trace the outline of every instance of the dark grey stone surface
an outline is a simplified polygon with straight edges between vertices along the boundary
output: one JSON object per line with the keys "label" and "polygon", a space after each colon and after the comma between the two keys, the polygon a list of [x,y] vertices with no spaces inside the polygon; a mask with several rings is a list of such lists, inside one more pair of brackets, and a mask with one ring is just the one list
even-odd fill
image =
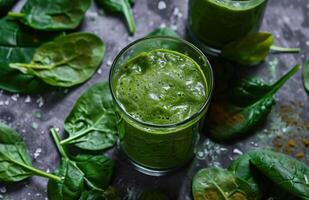
{"label": "dark grey stone surface", "polygon": [[[22,134],[28,146],[29,152],[32,156],[34,166],[47,171],[52,171],[57,167],[59,160],[58,154],[49,134],[49,128],[55,126],[62,130],[64,119],[69,112],[78,96],[87,88],[96,82],[107,79],[110,66],[117,53],[130,42],[145,35],[156,27],[165,25],[173,27],[181,35],[185,35],[185,27],[187,15],[187,0],[164,0],[167,7],[162,10],[158,9],[158,0],[136,0],[134,10],[137,26],[137,31],[133,38],[128,35],[125,24],[122,19],[114,16],[107,16],[92,5],[80,30],[96,33],[104,40],[107,46],[107,53],[100,69],[89,81],[76,89],[60,91],[42,95],[18,95],[0,91],[0,120],[5,122]],[[290,80],[286,84],[277,94],[277,103],[265,124],[260,128],[252,131],[253,136],[232,144],[217,144],[210,141],[203,135],[197,150],[197,156],[189,166],[163,177],[152,177],[136,172],[116,148],[107,153],[116,161],[117,167],[113,185],[119,187],[123,195],[123,199],[136,199],[136,194],[145,189],[158,189],[164,191],[172,199],[187,200],[191,199],[191,179],[198,169],[209,166],[217,165],[226,167],[235,158],[241,153],[253,148],[272,146],[276,141],[294,139],[297,143],[297,148],[290,148],[292,156],[302,152],[306,155],[301,160],[308,164],[309,149],[303,147],[300,140],[309,137],[308,125],[309,121],[309,97],[304,91],[300,72]],[[285,72],[297,63],[302,63],[309,58],[309,0],[269,0],[263,24],[261,30],[271,32],[275,35],[276,44],[284,46],[300,47],[302,51],[298,54],[271,54],[262,65],[254,67],[237,69],[236,74],[258,74],[270,81],[276,80]],[[46,199],[46,191],[47,181],[42,178],[34,177],[22,182],[9,184],[0,183],[0,198],[19,200],[37,200]],[[280,150],[285,151],[287,147],[284,141]],[[16,9],[22,5],[22,0]]]}

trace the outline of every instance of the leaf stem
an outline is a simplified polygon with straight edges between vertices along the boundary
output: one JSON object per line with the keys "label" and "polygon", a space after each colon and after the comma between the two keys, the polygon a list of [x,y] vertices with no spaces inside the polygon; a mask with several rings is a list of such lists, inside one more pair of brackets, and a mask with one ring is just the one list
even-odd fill
{"label": "leaf stem", "polygon": [[89,129],[87,129],[79,133],[78,133],[75,135],[71,137],[69,137],[61,141],[60,142],[61,145],[65,145],[76,139],[77,139],[83,136],[88,133],[88,132],[94,130],[91,128]]}
{"label": "leaf stem", "polygon": [[51,128],[50,130],[55,143],[59,152],[62,157],[69,159],[67,154],[63,147],[62,146],[60,140],[60,138],[56,129],[55,128]]}
{"label": "leaf stem", "polygon": [[21,166],[26,169],[30,171],[35,175],[47,178],[53,180],[57,182],[60,182],[61,180],[61,178],[55,175],[48,173],[45,172],[41,170],[35,168],[31,166],[26,165],[22,163],[18,162],[14,160],[10,160],[16,164]]}
{"label": "leaf stem", "polygon": [[270,49],[276,53],[298,53],[300,52],[300,48],[290,48],[282,47],[274,45],[272,45]]}
{"label": "leaf stem", "polygon": [[8,14],[7,15],[11,17],[18,18],[24,18],[25,16],[25,14],[24,13],[12,12],[8,12]]}
{"label": "leaf stem", "polygon": [[135,26],[135,22],[132,11],[131,7],[128,1],[127,0],[123,0],[123,5],[122,3],[123,11],[123,12],[125,16],[129,29],[131,35],[133,35],[135,32],[136,27]]}

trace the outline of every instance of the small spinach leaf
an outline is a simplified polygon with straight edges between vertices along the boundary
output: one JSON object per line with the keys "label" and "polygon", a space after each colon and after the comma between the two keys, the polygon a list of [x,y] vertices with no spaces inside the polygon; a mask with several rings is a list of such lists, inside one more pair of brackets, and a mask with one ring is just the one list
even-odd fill
{"label": "small spinach leaf", "polygon": [[245,181],[241,179],[236,176],[231,172],[220,168],[208,168],[200,170],[193,178],[192,189],[194,200],[211,200],[215,199],[222,200],[231,200],[238,199],[249,200],[253,200],[258,199],[255,194],[251,189],[250,185]]}
{"label": "small spinach leaf", "polygon": [[209,135],[212,139],[220,141],[224,141],[234,139],[246,135],[253,128],[262,122],[266,118],[275,102],[273,96],[284,84],[284,83],[300,69],[300,65],[296,65],[285,75],[275,84],[273,85],[269,91],[262,96],[256,99],[257,101],[245,107],[239,107],[227,102],[222,102],[218,101],[211,105],[209,112],[208,122],[209,128]]}
{"label": "small spinach leaf", "polygon": [[6,15],[9,10],[11,10],[11,9],[14,5],[16,1],[17,0],[0,0],[0,16],[5,15]]}
{"label": "small spinach leaf", "polygon": [[67,200],[74,200],[79,198],[84,188],[84,174],[77,168],[75,164],[68,159],[66,158],[62,158],[61,164],[58,170],[56,170],[55,175],[62,177],[61,181],[57,182],[53,180],[49,180],[48,185],[48,198],[51,200],[60,200],[58,199]]}
{"label": "small spinach leaf", "polygon": [[273,37],[270,33],[262,32],[260,33],[256,33],[250,34],[243,38],[237,41],[232,42],[223,47],[222,52],[222,56],[228,59],[239,63],[245,65],[255,64],[260,62],[264,60],[269,53],[270,48],[273,42]]}
{"label": "small spinach leaf", "polygon": [[10,67],[17,69],[26,74],[35,75],[43,81],[53,86],[66,87],[70,87],[82,83],[88,79],[93,75],[100,64],[103,58],[105,50],[105,47],[101,39],[94,35],[89,33],[73,33],[68,35],[58,37],[54,41],[46,43],[36,49],[36,51],[32,59],[31,63],[11,63]]}
{"label": "small spinach leaf", "polygon": [[165,36],[180,37],[174,30],[168,27],[159,28],[161,27],[157,28],[148,34],[147,36]]}
{"label": "small spinach leaf", "polygon": [[125,17],[129,28],[130,34],[134,34],[135,32],[135,22],[131,8],[131,6],[133,3],[133,1],[127,0],[96,0],[97,4],[103,8],[105,10],[109,12],[116,13],[122,13]]}
{"label": "small spinach leaf", "polygon": [[309,93],[309,59],[304,65],[303,74],[303,78],[305,90]]}
{"label": "small spinach leaf", "polygon": [[90,6],[92,0],[73,0],[75,1],[67,0],[27,0],[20,13],[14,13],[12,12],[8,14],[10,17],[19,19],[22,23],[35,29],[42,30],[63,30],[74,29],[78,27],[84,17],[85,13]]}
{"label": "small spinach leaf", "polygon": [[289,192],[300,198],[305,200],[309,199],[309,185],[308,181],[309,173],[309,168],[305,164],[286,155],[269,150],[257,150],[250,153],[250,160],[257,169],[271,180],[278,186],[284,190]]}
{"label": "small spinach leaf", "polygon": [[46,173],[42,171],[32,167],[31,159],[28,153],[27,154],[26,146],[21,137],[18,135],[16,131],[4,124],[0,122],[0,181],[13,182],[20,181],[34,175],[48,178],[55,181],[60,181],[60,178],[51,174]]}
{"label": "small spinach leaf", "polygon": [[116,143],[117,137],[117,120],[109,87],[107,82],[102,82],[93,86],[81,95],[75,104],[71,112],[65,121],[65,130],[69,133],[70,137],[62,141],[61,140],[61,144],[74,144],[78,147],[83,149],[92,150],[101,150],[106,149],[112,147]]}
{"label": "small spinach leaf", "polygon": [[90,182],[98,188],[101,188],[106,189],[108,186],[111,180],[113,173],[114,168],[114,164],[112,160],[102,155],[89,155],[81,154],[79,155],[78,155],[73,159],[79,168],[85,175]]}

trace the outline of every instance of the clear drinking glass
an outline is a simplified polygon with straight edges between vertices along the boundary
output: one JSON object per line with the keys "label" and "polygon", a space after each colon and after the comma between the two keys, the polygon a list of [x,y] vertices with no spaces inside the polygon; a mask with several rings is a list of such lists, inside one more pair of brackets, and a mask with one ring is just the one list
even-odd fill
{"label": "clear drinking glass", "polygon": [[[184,40],[172,37],[165,37],[158,36],[154,37],[143,38],[130,44],[120,52],[114,61],[110,73],[109,80],[111,92],[113,97],[116,109],[120,119],[119,127],[121,138],[121,147],[131,162],[135,165],[138,170],[151,175],[161,175],[169,171],[180,167],[190,161],[194,154],[194,149],[199,137],[199,129],[201,120],[204,116],[209,105],[213,87],[213,73],[210,65],[206,57],[200,50],[190,43]],[[147,123],[136,119],[126,112],[119,101],[116,97],[114,89],[115,81],[115,73],[129,60],[141,53],[150,51],[157,49],[166,49],[179,52],[188,56],[194,60],[201,68],[206,78],[208,94],[207,98],[200,110],[189,118],[176,124],[163,124],[163,125]]]}

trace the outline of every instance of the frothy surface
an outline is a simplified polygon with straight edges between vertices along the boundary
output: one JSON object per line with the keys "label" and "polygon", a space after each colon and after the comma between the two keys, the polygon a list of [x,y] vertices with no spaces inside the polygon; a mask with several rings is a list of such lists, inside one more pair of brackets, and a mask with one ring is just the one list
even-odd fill
{"label": "frothy surface", "polygon": [[205,102],[208,94],[206,82],[205,78],[201,70],[199,65],[186,55],[172,51],[163,49],[159,49],[140,54],[123,65],[121,69],[116,74],[114,86],[115,95],[122,105],[123,108],[134,118],[144,122],[155,124],[174,124],[183,121],[199,111]]}

